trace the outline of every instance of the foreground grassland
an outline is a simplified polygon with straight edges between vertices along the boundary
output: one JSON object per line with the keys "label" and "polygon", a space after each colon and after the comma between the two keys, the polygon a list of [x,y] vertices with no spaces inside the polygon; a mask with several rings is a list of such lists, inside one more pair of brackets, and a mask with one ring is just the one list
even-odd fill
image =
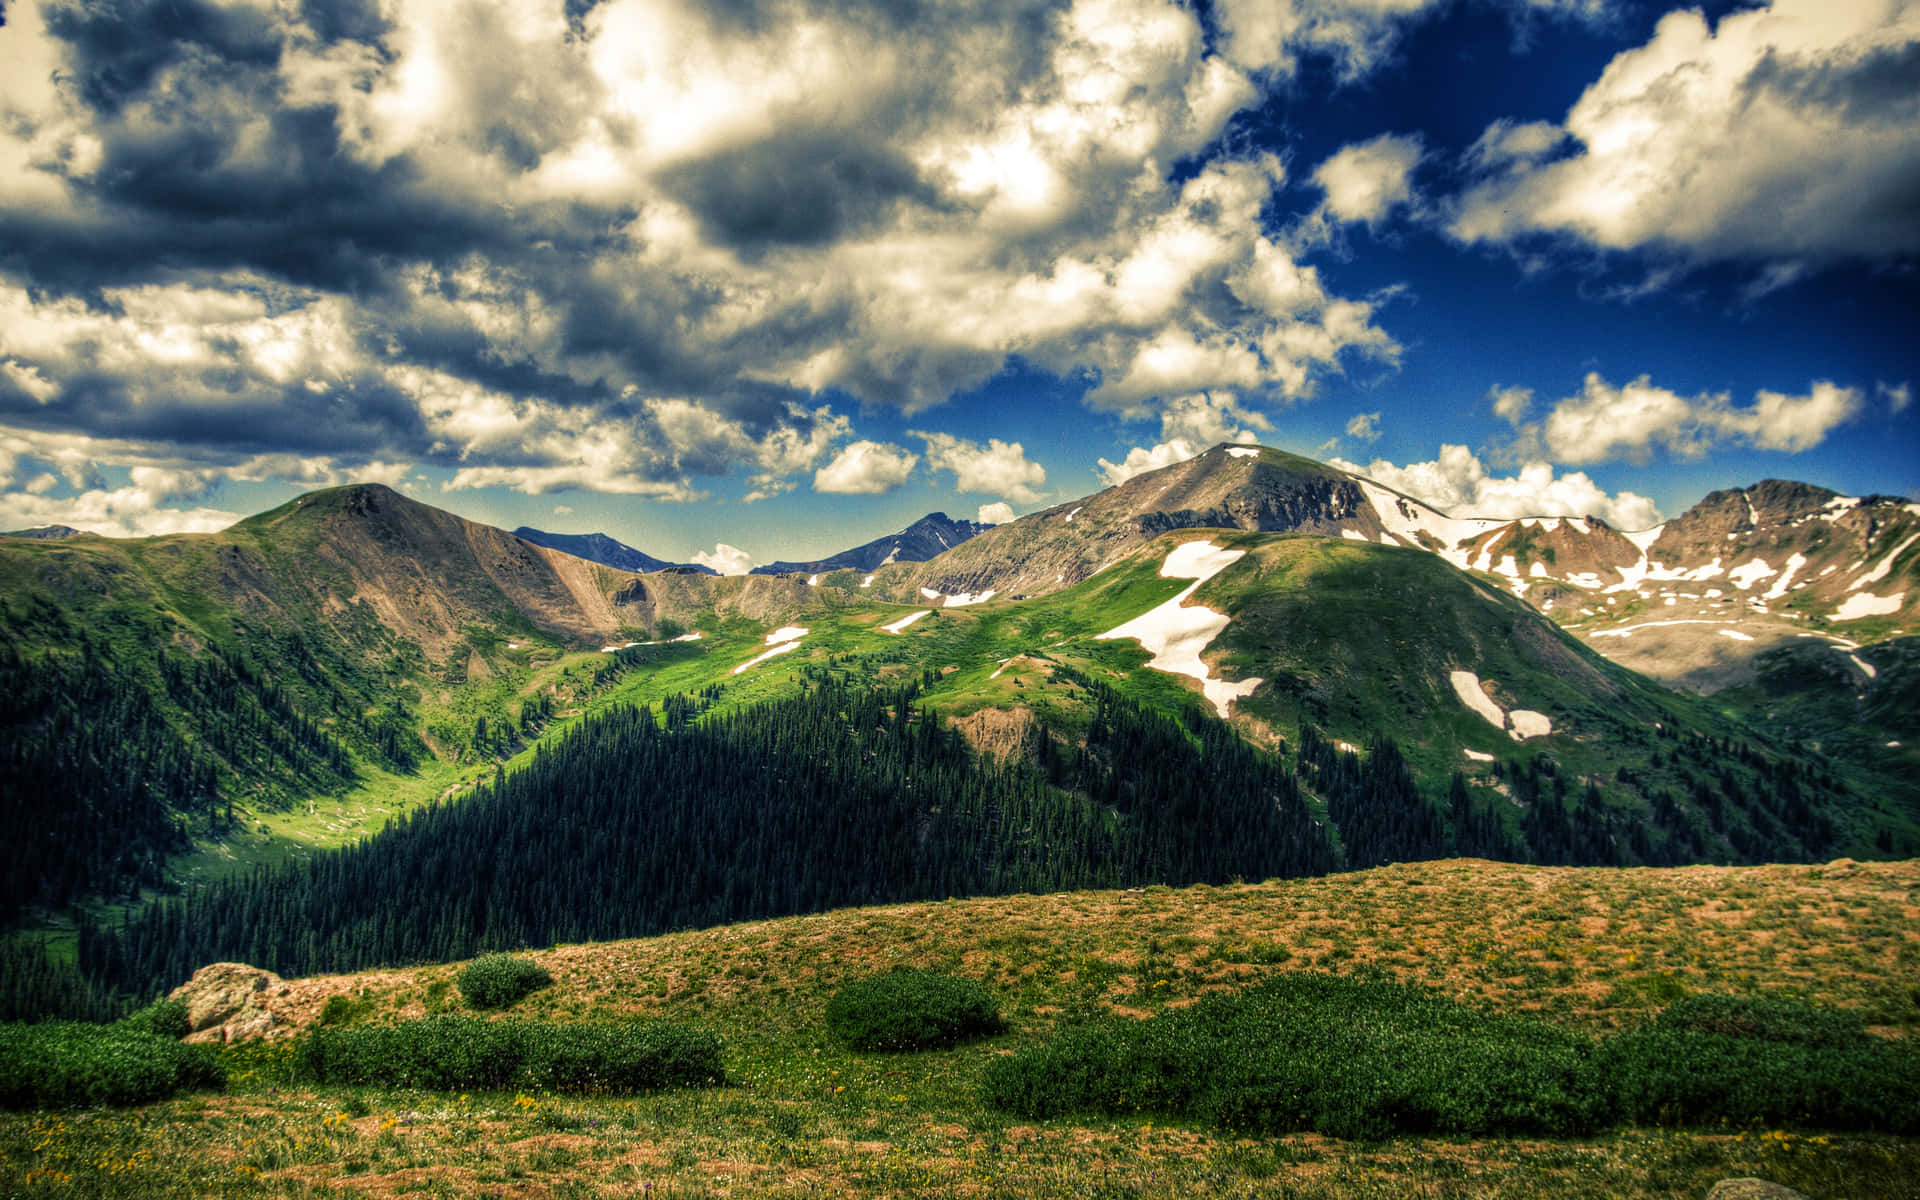
{"label": "foreground grassland", "polygon": [[[977,1086],[985,1065],[1088,1013],[1146,1014],[1295,969],[1369,975],[1422,985],[1491,1011],[1530,1012],[1587,1032],[1631,1028],[1680,996],[1703,992],[1789,996],[1853,1012],[1887,1037],[1920,1035],[1920,862],[1657,870],[1550,869],[1455,860],[1329,878],[1242,886],[957,901],[838,912],[606,945],[567,946],[530,954],[555,980],[514,1007],[513,1016],[554,1021],[654,1016],[712,1030],[726,1039],[727,1087],[627,1098],[306,1087],[285,1082],[286,1040],[228,1051],[231,1089],[132,1109],[0,1116],[0,1196],[896,1196],[1699,1197],[1725,1176],[1762,1175],[1822,1200],[1920,1195],[1920,1141],[1802,1129],[1634,1129],[1582,1140],[1420,1138],[1356,1144],[1308,1134],[1253,1140],[1136,1117],[1027,1122],[983,1107]],[[957,1049],[911,1055],[850,1053],[825,1033],[826,1003],[840,983],[898,963],[977,978],[999,1001],[1009,1032]],[[297,982],[280,1013],[294,1029],[316,1020],[328,999],[362,1023],[459,1010],[458,964]]]}

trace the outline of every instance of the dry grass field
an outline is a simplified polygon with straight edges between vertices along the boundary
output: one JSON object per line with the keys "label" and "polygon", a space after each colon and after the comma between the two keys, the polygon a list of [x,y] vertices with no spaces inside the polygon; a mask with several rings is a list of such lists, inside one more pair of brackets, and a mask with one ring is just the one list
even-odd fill
{"label": "dry grass field", "polygon": [[[567,1196],[1362,1197],[1702,1197],[1717,1179],[1757,1174],[1821,1200],[1920,1196],[1920,1140],[1795,1128],[1630,1129],[1583,1140],[1407,1138],[1360,1144],[1311,1135],[1253,1139],[1137,1117],[1024,1122],[982,1105],[978,1081],[985,1063],[1089,1013],[1143,1016],[1280,972],[1313,970],[1417,983],[1486,1010],[1529,1013],[1587,1032],[1631,1028],[1684,994],[1784,995],[1858,1013],[1875,1033],[1901,1039],[1920,1033],[1920,862],[1616,871],[1449,860],[1297,882],[939,902],[834,912],[626,942],[529,952],[555,979],[512,1013],[556,1022],[654,1016],[711,1029],[726,1038],[727,1086],[633,1097],[473,1094],[290,1085],[284,1071],[294,1039],[336,995],[335,1021],[374,1022],[462,1009],[454,964],[298,981],[277,1006],[280,1037],[227,1049],[230,1089],[133,1108],[0,1115],[0,1196],[202,1197]],[[1008,1033],[953,1050],[907,1055],[853,1054],[826,1037],[821,1014],[839,983],[894,964],[937,968],[981,980],[1000,1002]]]}

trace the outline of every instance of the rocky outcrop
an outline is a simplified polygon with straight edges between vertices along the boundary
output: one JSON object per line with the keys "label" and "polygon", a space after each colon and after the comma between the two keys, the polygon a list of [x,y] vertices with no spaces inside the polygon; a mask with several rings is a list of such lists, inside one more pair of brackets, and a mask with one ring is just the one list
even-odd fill
{"label": "rocky outcrop", "polygon": [[197,970],[189,982],[174,990],[168,998],[186,1003],[190,1030],[186,1041],[228,1043],[266,1036],[276,1023],[272,1007],[274,1001],[288,994],[288,987],[276,974],[241,963],[214,963]]}
{"label": "rocky outcrop", "polygon": [[1707,1200],[1810,1200],[1805,1194],[1786,1186],[1755,1178],[1734,1178],[1719,1181],[1708,1194]]}

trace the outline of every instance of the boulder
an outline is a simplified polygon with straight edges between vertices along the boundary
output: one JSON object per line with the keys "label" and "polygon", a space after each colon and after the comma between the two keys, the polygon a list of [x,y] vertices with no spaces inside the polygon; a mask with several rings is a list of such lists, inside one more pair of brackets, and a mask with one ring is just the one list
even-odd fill
{"label": "boulder", "polygon": [[1802,1192],[1755,1177],[1725,1179],[1716,1184],[1708,1194],[1707,1200],[1810,1200]]}
{"label": "boulder", "polygon": [[240,963],[216,963],[198,969],[189,982],[171,992],[169,999],[186,1003],[190,1030],[186,1040],[193,1042],[228,1042],[263,1036],[275,1024],[270,1002],[287,991],[285,985],[278,975]]}

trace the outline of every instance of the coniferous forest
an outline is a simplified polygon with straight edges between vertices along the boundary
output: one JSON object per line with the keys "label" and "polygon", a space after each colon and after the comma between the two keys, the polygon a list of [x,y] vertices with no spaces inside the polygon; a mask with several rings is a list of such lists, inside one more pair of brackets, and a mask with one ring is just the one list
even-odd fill
{"label": "coniferous forest", "polygon": [[171,987],[204,962],[237,958],[289,975],[465,957],[484,950],[632,936],[826,908],[922,898],[1325,873],[1337,864],[1282,759],[1246,745],[1223,726],[1197,718],[1189,727],[1098,688],[1085,746],[1057,747],[1039,765],[979,763],[958,736],[915,707],[918,685],[869,689],[824,673],[801,696],[698,720],[698,702],[619,708],[585,720],[522,768],[458,802],[424,809],[356,847],[223,883],[145,911],[120,930],[82,937],[82,968],[138,995]]}
{"label": "coniferous forest", "polygon": [[[1089,722],[1079,738],[1033,729],[1024,752],[1003,760],[977,757],[955,731],[918,705],[926,680],[881,687],[816,667],[800,694],[742,709],[706,711],[711,697],[673,696],[658,709],[623,705],[584,719],[513,773],[501,772],[467,798],[418,810],[362,844],[217,883],[129,914],[112,929],[82,928],[78,963],[87,985],[144,998],[173,987],[207,961],[243,960],[289,976],[458,959],[485,951],[627,937],[847,906],[932,898],[1296,876],[1460,853],[1550,863],[1656,863],[1686,860],[1707,839],[1725,836],[1725,802],[1686,805],[1661,796],[1648,817],[1609,810],[1591,785],[1575,792],[1546,755],[1499,766],[1506,786],[1524,802],[1516,821],[1471,795],[1457,775],[1447,797],[1424,795],[1395,744],[1380,738],[1363,756],[1306,728],[1297,749],[1261,750],[1192,708],[1170,716],[1062,667],[1057,678],[1083,696]],[[1746,819],[1802,830],[1807,854],[1820,850],[1819,812],[1802,801],[1798,768],[1755,759]],[[1697,735],[1672,735],[1675,762],[1721,763],[1741,750]]]}

